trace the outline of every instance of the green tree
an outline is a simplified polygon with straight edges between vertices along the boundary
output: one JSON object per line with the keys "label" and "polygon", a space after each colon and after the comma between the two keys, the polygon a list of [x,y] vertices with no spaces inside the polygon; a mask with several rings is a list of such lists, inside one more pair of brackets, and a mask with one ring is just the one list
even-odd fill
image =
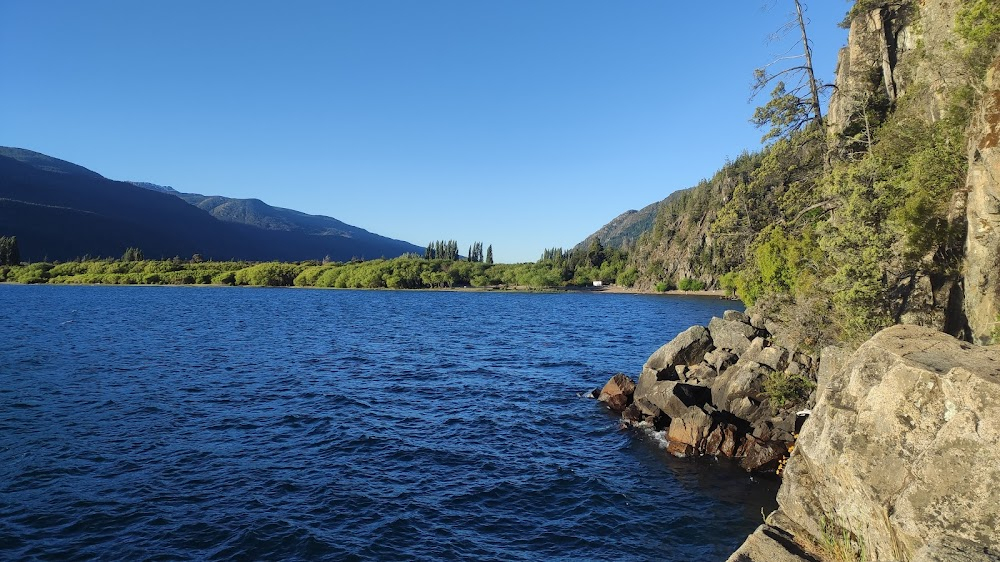
{"label": "green tree", "polygon": [[140,248],[134,247],[130,247],[125,250],[122,259],[124,261],[142,261],[144,258],[143,253]]}
{"label": "green tree", "polygon": [[485,263],[488,265],[493,265],[494,262],[492,244],[487,247]]}
{"label": "green tree", "polygon": [[4,236],[0,238],[0,265],[19,265],[21,260],[18,242],[16,236]]}

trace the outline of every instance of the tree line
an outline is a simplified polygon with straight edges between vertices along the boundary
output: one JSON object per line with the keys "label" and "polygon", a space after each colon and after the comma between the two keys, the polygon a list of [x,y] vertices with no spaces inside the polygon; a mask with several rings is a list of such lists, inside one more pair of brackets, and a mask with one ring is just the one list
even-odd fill
{"label": "tree line", "polygon": [[346,262],[309,261],[292,263],[278,262],[207,261],[200,259],[144,260],[138,248],[131,248],[119,259],[99,259],[58,263],[45,262],[0,267],[0,282],[71,284],[202,284],[228,285],[411,289],[474,287],[545,289],[591,285],[595,280],[629,286],[635,283],[635,269],[626,267],[627,258],[617,250],[609,251],[610,259],[601,252],[602,260],[588,252],[559,252],[558,259],[541,259],[534,263],[508,264],[490,264],[491,247],[483,253],[478,243],[469,256],[482,260],[425,258],[411,255],[397,258]]}

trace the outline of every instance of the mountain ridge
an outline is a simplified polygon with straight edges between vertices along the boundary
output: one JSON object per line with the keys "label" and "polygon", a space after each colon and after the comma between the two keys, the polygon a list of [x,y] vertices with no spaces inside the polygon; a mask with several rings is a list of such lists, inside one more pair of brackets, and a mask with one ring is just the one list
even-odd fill
{"label": "mountain ridge", "polygon": [[[3,235],[18,236],[22,258],[31,261],[46,258],[64,260],[86,256],[119,256],[127,247],[137,247],[150,257],[190,256],[196,254],[221,259],[301,261],[327,259],[346,261],[356,258],[391,257],[424,250],[421,246],[377,235],[334,219],[272,207],[258,200],[256,207],[265,215],[272,213],[290,223],[292,218],[314,226],[308,229],[302,224],[292,224],[290,228],[266,228],[247,220],[223,220],[188,200],[174,189],[145,182],[128,182],[112,180],[82,166],[29,150],[13,147],[0,147],[0,229]],[[316,228],[315,224],[325,225],[326,229]],[[333,235],[334,226],[342,227]]]}

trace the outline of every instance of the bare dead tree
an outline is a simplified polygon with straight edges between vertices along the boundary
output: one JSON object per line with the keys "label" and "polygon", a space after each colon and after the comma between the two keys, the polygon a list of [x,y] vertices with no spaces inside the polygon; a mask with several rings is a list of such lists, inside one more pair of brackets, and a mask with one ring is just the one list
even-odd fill
{"label": "bare dead tree", "polygon": [[[812,60],[812,48],[808,37],[805,10],[799,0],[793,0],[795,11],[793,19],[782,26],[773,36],[780,37],[797,27],[801,37],[782,55],[754,71],[754,79],[751,91],[751,99],[755,98],[768,87],[774,85],[769,102],[755,110],[752,122],[759,127],[770,127],[762,141],[783,137],[811,123],[823,126],[823,116],[820,101],[820,91],[828,86],[817,81]],[[802,52],[792,54],[800,46]]]}

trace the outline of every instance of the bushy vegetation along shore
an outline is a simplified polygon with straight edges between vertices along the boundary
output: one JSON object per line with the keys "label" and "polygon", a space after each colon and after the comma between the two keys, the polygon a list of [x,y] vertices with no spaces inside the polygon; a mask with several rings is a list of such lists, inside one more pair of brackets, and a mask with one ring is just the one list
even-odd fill
{"label": "bushy vegetation along shore", "polygon": [[428,259],[416,257],[395,258],[341,263],[303,262],[262,262],[181,260],[107,259],[54,263],[44,262],[0,267],[0,282],[20,283],[146,285],[221,285],[412,289],[471,287],[517,287],[541,289],[592,285],[595,280],[630,288],[634,283],[636,271],[624,267],[622,259],[604,260],[598,265],[588,262],[573,263],[566,259],[543,259],[534,263],[510,264],[490,264],[462,260]]}

